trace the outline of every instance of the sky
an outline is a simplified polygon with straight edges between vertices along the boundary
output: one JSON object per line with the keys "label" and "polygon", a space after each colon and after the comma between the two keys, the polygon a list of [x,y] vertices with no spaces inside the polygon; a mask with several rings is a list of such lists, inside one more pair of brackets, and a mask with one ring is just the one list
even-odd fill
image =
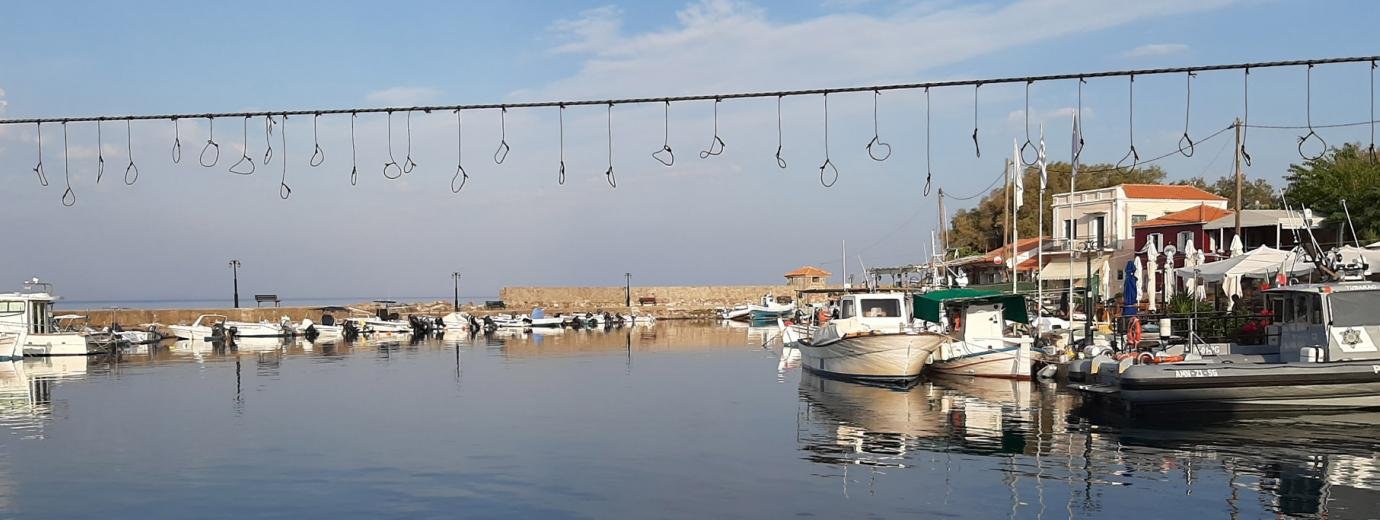
{"label": "sky", "polygon": [[[830,95],[827,152],[821,96],[782,100],[779,136],[776,99],[726,100],[718,106],[717,133],[726,145],[721,155],[698,157],[715,138],[714,102],[661,104],[568,108],[564,115],[564,148],[555,108],[464,111],[458,149],[455,113],[412,113],[410,144],[405,113],[393,113],[391,144],[396,163],[410,156],[418,167],[396,180],[385,179],[390,127],[384,114],[358,115],[352,148],[350,116],[301,117],[275,127],[273,160],[265,166],[263,121],[238,119],[198,120],[133,122],[128,143],[123,122],[94,124],[70,123],[64,176],[63,130],[56,123],[42,127],[42,160],[50,185],[41,187],[32,169],[40,156],[35,126],[0,125],[0,219],[8,228],[0,261],[0,291],[38,275],[69,299],[229,299],[229,259],[240,259],[240,292],[298,297],[449,295],[452,272],[461,271],[463,294],[491,295],[510,285],[621,285],[627,272],[636,286],[782,283],[782,273],[809,263],[841,274],[845,241],[849,270],[925,261],[938,225],[934,196],[922,193],[927,170],[949,195],[979,194],[1000,174],[1014,141],[1027,139],[1025,85],[981,87],[976,110],[983,155],[973,154],[974,96],[970,86],[931,90],[927,157],[924,91]],[[772,1],[686,0],[625,2],[146,2],[20,2],[0,9],[0,118],[343,108],[648,97],[833,87],[1380,54],[1372,33],[1380,5],[1372,2],[1014,0],[986,2],[879,0]],[[1186,77],[1179,75],[1137,77],[1133,99],[1126,78],[1093,79],[1083,86],[1084,162],[1117,162],[1133,142],[1142,158],[1173,151],[1185,129]],[[1302,126],[1310,108],[1313,125],[1367,121],[1372,108],[1369,64],[1317,66],[1309,84],[1303,68],[1256,70],[1249,77],[1251,123]],[[1187,132],[1199,141],[1243,115],[1241,72],[1206,72],[1193,79]],[[1079,100],[1074,80],[1030,85],[1029,133],[1036,141],[1043,125],[1051,160],[1069,160],[1070,116]],[[1302,130],[1250,129],[1248,176],[1281,184]],[[1199,145],[1192,156],[1160,160],[1171,180],[1231,173],[1230,131]],[[1369,126],[1318,129],[1328,144],[1371,140]],[[834,187],[822,187],[818,173],[826,155],[841,171]],[[874,133],[894,151],[884,162],[868,158]],[[214,168],[197,164],[209,137],[220,146]],[[226,172],[243,154],[256,158],[254,175]],[[650,157],[665,139],[676,154],[669,168]],[[460,194],[449,190],[458,162],[470,176]],[[121,181],[131,155],[141,174],[131,187]],[[611,143],[617,188],[605,183]],[[511,150],[501,165],[493,157],[502,140]],[[170,160],[174,139],[182,142],[181,162]],[[69,179],[76,205],[60,203]],[[317,144],[326,160],[308,165]],[[284,174],[292,196],[278,197]],[[563,155],[568,180],[556,182]],[[776,165],[778,138],[787,169]],[[975,202],[947,201],[950,211]]]}

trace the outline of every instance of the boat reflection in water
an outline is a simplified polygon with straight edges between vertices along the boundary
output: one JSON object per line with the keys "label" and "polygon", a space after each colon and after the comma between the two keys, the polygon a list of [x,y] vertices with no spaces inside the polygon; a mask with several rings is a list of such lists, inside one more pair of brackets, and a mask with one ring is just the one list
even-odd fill
{"label": "boat reflection in water", "polygon": [[[1034,517],[1103,516],[1110,510],[1136,511],[1140,507],[1165,507],[1157,503],[1172,496],[1191,497],[1194,511],[1217,510],[1230,517],[1282,516],[1312,518],[1380,518],[1380,413],[1224,420],[1215,423],[1165,424],[1152,428],[1090,413],[1075,396],[1038,383],[977,378],[931,378],[908,388],[871,386],[825,378],[806,372],[800,374],[797,445],[809,461],[838,468],[845,495],[850,484],[866,481],[870,490],[885,489],[878,481],[892,479],[911,492],[944,494],[943,503],[973,498],[952,490],[961,486],[1003,485],[1009,496],[989,496],[966,508],[1009,506],[1009,514]],[[865,467],[867,478],[849,477],[849,468]],[[991,511],[967,510],[968,514],[987,514]]]}

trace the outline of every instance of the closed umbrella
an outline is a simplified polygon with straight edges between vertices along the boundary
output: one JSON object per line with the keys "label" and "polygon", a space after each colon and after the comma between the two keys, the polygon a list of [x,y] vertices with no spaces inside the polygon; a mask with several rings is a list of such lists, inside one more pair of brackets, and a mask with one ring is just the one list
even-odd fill
{"label": "closed umbrella", "polygon": [[1157,289],[1158,264],[1159,252],[1154,242],[1148,241],[1145,248],[1146,260],[1146,268],[1144,277],[1145,296],[1149,303],[1148,309],[1151,313],[1157,311],[1156,293]]}
{"label": "closed umbrella", "polygon": [[1145,286],[1148,284],[1144,280],[1148,278],[1153,278],[1153,275],[1147,275],[1144,264],[1139,256],[1133,257],[1133,267],[1136,274],[1136,292],[1137,298],[1133,301],[1140,302],[1145,300],[1146,292]]}
{"label": "closed umbrella", "polygon": [[1177,279],[1174,272],[1175,253],[1172,248],[1166,248],[1164,263],[1164,302],[1168,304],[1176,291]]}
{"label": "closed umbrella", "polygon": [[1137,306],[1139,287],[1138,277],[1139,269],[1136,265],[1140,263],[1139,258],[1127,261],[1123,292],[1123,309],[1122,314],[1125,316],[1133,316],[1137,314]]}
{"label": "closed umbrella", "polygon": [[1241,275],[1228,275],[1223,280],[1222,288],[1228,299],[1227,310],[1229,312],[1234,308],[1235,298],[1242,297],[1242,279]]}
{"label": "closed umbrella", "polygon": [[1110,266],[1109,260],[1105,255],[1098,271],[1100,273],[1099,280],[1099,284],[1098,288],[1100,296],[1103,300],[1107,299],[1110,293],[1110,276],[1109,278]]}
{"label": "closed umbrella", "polygon": [[[1184,251],[1185,261],[1184,268],[1190,271],[1199,265],[1197,262],[1197,250],[1195,244],[1190,240],[1185,245]],[[1196,295],[1197,285],[1197,278],[1192,276],[1186,276],[1185,287],[1187,294],[1192,295]]]}
{"label": "closed umbrella", "polygon": [[1231,257],[1235,257],[1240,255],[1244,252],[1244,248],[1239,236],[1234,235],[1231,241],[1229,248],[1229,252]]}

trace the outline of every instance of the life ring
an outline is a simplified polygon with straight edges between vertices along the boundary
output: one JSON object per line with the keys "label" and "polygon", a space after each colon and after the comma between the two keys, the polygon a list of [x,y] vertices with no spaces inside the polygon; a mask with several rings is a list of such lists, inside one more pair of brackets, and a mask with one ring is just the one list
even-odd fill
{"label": "life ring", "polygon": [[1129,347],[1133,348],[1139,344],[1143,336],[1141,324],[1138,317],[1132,317],[1128,324],[1128,329],[1126,335]]}
{"label": "life ring", "polygon": [[1137,358],[1137,361],[1141,364],[1156,364],[1157,362],[1156,357],[1152,353],[1148,352],[1141,352]]}

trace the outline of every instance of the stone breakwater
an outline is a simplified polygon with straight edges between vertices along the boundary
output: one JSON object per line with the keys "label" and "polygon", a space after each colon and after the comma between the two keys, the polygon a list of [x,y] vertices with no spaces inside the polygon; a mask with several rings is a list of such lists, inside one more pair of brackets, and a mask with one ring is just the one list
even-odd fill
{"label": "stone breakwater", "polygon": [[[602,311],[653,315],[660,319],[711,319],[717,317],[717,309],[758,301],[765,294],[795,297],[795,290],[784,285],[755,285],[751,286],[687,286],[633,287],[631,291],[632,307],[625,306],[625,287],[505,287],[499,292],[506,309],[487,309],[480,305],[463,305],[461,310],[480,316],[504,313],[528,314],[534,306],[545,308],[548,315],[582,313]],[[319,321],[322,313],[317,306],[300,307],[272,307],[229,309],[204,308],[186,309],[119,309],[61,310],[59,314],[77,314],[88,316],[93,327],[104,327],[114,321],[126,328],[136,328],[148,324],[190,324],[203,314],[225,315],[231,320],[253,322],[265,321],[276,322],[285,316],[295,324],[304,319]],[[442,316],[453,310],[450,301],[404,303],[393,310],[404,316],[411,314]],[[341,306],[372,312],[372,304],[356,303]],[[347,310],[332,313],[338,320],[351,315]]]}

